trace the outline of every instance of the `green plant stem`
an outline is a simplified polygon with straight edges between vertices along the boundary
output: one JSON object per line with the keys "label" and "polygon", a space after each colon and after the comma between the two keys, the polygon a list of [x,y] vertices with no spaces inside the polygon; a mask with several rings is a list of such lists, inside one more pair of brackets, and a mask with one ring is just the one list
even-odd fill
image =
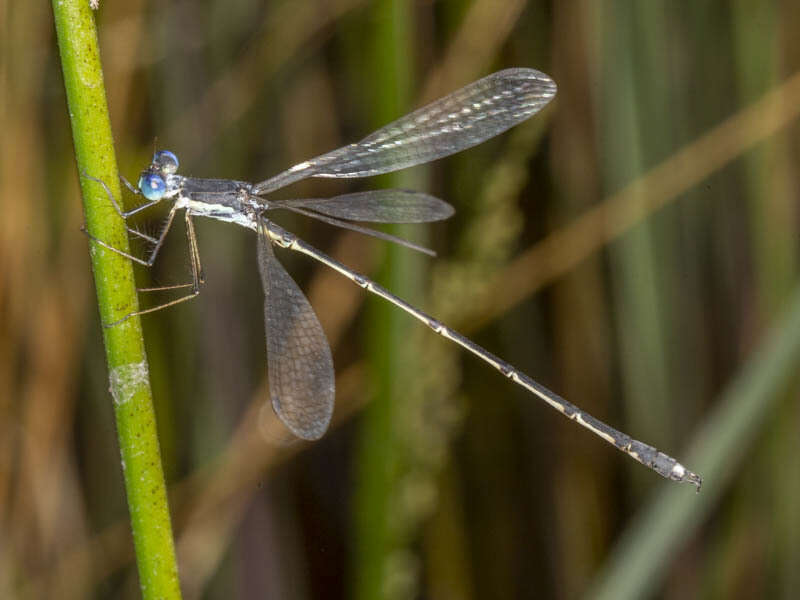
{"label": "green plant stem", "polygon": [[[408,538],[411,533],[408,519],[403,517],[401,497],[404,483],[409,478],[408,449],[404,443],[399,411],[407,411],[412,400],[408,382],[413,375],[414,355],[407,316],[384,301],[370,302],[367,318],[368,328],[367,343],[371,366],[371,378],[375,396],[364,412],[359,447],[355,499],[355,561],[353,595],[358,600],[387,600],[414,595],[412,591],[417,584],[416,575],[409,566]],[[370,57],[365,63],[371,74],[370,105],[374,107],[373,127],[379,127],[407,112],[411,76],[409,43],[412,12],[408,3],[397,0],[381,0],[371,4],[368,14],[370,35],[362,44],[370,49]],[[419,272],[414,258],[405,249],[384,245],[384,261],[376,280],[413,302],[419,289]],[[384,187],[416,188],[407,175],[394,173],[375,179]],[[386,230],[396,235],[413,239],[414,235],[398,226]]]}
{"label": "green plant stem", "polygon": [[[111,392],[114,402],[116,422],[141,587],[143,598],[180,599],[177,567],[146,358],[140,321],[135,316],[116,326],[103,329]],[[78,170],[106,182],[116,198],[120,197],[118,177],[99,54],[96,29],[88,0],[53,0],[52,5],[61,58]],[[138,309],[138,305],[132,267],[129,260],[90,241],[91,255],[101,322],[111,323]],[[128,250],[126,231],[101,185],[81,176],[86,226],[90,234],[119,249]]]}

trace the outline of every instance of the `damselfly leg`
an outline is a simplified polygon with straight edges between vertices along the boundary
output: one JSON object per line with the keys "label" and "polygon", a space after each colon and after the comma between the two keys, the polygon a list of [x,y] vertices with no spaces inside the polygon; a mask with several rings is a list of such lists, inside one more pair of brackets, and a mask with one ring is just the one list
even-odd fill
{"label": "damselfly leg", "polygon": [[[152,267],[172,226],[178,206],[172,206],[157,238],[143,233],[128,225],[127,218],[159,203],[159,200],[151,200],[128,211],[122,211],[109,187],[104,181],[84,173],[84,177],[101,185],[115,210],[123,220],[127,232],[145,240],[153,245],[146,260],[111,245],[91,234],[85,226],[80,227],[90,240],[105,248],[146,267]],[[132,317],[157,311],[193,299],[199,294],[200,286],[204,281],[195,230],[190,213],[186,210],[185,215],[186,231],[189,244],[189,253],[192,281],[188,283],[141,288],[136,290],[143,293],[191,288],[190,293],[159,305],[145,309],[130,312],[114,322],[103,324],[106,328],[118,325]],[[135,190],[127,180],[121,177],[124,184],[138,195],[142,194],[139,190]]]}

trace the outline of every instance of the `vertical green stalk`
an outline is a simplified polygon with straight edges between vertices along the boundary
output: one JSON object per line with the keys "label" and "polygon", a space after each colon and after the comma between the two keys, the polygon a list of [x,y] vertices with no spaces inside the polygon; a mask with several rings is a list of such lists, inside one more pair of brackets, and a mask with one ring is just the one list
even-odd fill
{"label": "vertical green stalk", "polygon": [[[146,358],[139,318],[131,318],[117,326],[103,329],[111,392],[114,402],[115,414],[142,594],[145,599],[180,599],[177,568]],[[52,5],[61,58],[78,170],[105,181],[116,198],[120,197],[118,178],[94,21],[87,0],[53,0]],[[97,293],[101,323],[112,323],[139,307],[130,260],[90,242],[90,252]],[[117,248],[128,250],[127,238],[123,223],[112,207],[102,186],[81,176],[86,225],[90,234]]]}
{"label": "vertical green stalk", "polygon": [[[742,158],[742,192],[747,201],[750,246],[752,253],[754,286],[751,292],[757,321],[769,322],[785,303],[790,290],[797,280],[796,168],[791,147],[791,134],[787,131],[774,136]],[[796,426],[800,413],[796,400],[796,376],[780,394],[783,399],[764,427],[753,469],[745,476],[737,492],[740,510],[758,511],[765,496],[772,498],[771,509],[762,522],[763,539],[768,539],[769,567],[765,574],[776,581],[777,589],[795,590],[800,584],[800,572],[794,567],[800,557],[800,518],[797,513],[797,498],[800,491],[800,471],[786,468],[785,457],[797,454],[800,449]],[[738,0],[732,4],[736,78],[742,102],[751,103],[775,86],[781,77],[781,66],[791,54],[782,48],[781,40],[791,30],[782,14],[785,8],[773,3],[754,3]],[[746,519],[736,519],[728,538],[734,543],[745,530]],[[736,593],[731,587],[718,590],[720,595]]]}
{"label": "vertical green stalk", "polygon": [[[617,320],[621,351],[620,359],[627,425],[637,436],[660,448],[672,446],[671,425],[677,408],[669,366],[668,340],[672,315],[666,292],[665,273],[671,272],[668,262],[673,254],[669,245],[674,236],[669,219],[662,217],[643,222],[632,229],[610,248],[612,282],[620,316]],[[679,115],[670,112],[667,100],[669,89],[648,98],[644,90],[653,88],[668,70],[664,64],[663,9],[660,3],[639,3],[633,9],[625,2],[604,3],[602,22],[605,56],[603,62],[604,97],[600,99],[601,122],[607,129],[601,133],[603,154],[602,175],[608,192],[618,189],[641,174],[653,158],[661,153],[658,144],[668,144],[673,134],[665,124],[676,122]],[[633,470],[636,480],[645,476],[640,470]],[[658,118],[671,113],[671,119]]]}
{"label": "vertical green stalk", "polygon": [[[370,303],[367,340],[375,397],[365,412],[358,456],[358,481],[355,502],[356,556],[353,585],[356,598],[366,600],[407,597],[416,580],[413,561],[403,546],[408,532],[399,497],[407,467],[406,453],[399,428],[400,412],[407,403],[408,384],[413,356],[407,316],[384,302],[378,300]],[[409,30],[411,26],[411,6],[403,0],[379,0],[368,13],[370,38],[365,44],[372,51],[368,62],[372,77],[370,105],[375,107],[373,127],[381,126],[407,111],[410,89]],[[383,284],[407,297],[414,284],[416,262],[406,249],[387,244],[382,269],[377,278]],[[384,176],[379,183],[389,187],[414,187],[405,173]]]}

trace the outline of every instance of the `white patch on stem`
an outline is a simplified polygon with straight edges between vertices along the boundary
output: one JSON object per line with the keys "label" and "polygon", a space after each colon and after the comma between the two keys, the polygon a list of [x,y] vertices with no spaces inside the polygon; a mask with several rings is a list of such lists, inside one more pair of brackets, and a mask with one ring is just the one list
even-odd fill
{"label": "white patch on stem", "polygon": [[129,363],[112,369],[109,375],[110,391],[115,404],[118,406],[125,404],[132,399],[135,394],[142,386],[147,384],[149,377],[148,365],[146,361],[136,363]]}

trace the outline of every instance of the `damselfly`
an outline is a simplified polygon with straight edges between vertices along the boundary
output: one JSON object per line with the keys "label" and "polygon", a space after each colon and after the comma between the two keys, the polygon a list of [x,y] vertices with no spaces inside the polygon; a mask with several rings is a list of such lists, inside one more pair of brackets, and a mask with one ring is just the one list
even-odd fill
{"label": "damselfly", "polygon": [[268,200],[263,196],[307,177],[352,178],[382,174],[439,159],[478,144],[501,133],[538,112],[556,95],[556,85],[548,76],[536,70],[518,68],[496,72],[383,127],[357,143],[351,144],[304,162],[260,183],[218,179],[202,179],[178,175],[178,157],[168,150],[157,151],[149,167],[142,172],[137,189],[126,183],[132,192],[143,195],[147,202],[123,213],[107,186],[99,179],[116,210],[125,219],[164,200],[173,202],[165,224],[157,238],[128,227],[129,233],[154,245],[146,259],[138,258],[92,236],[93,241],[148,267],[153,264],[178,210],[184,209],[193,282],[185,285],[151,289],[190,288],[188,294],[171,302],[129,314],[112,326],[132,316],[157,310],[195,297],[203,280],[192,216],[204,216],[241,225],[257,232],[259,270],[265,294],[265,315],[270,396],[276,414],[297,437],[310,440],[321,438],[330,423],[334,404],[334,372],[330,348],[320,324],[306,297],[275,257],[271,245],[302,253],[332,268],[366,290],[404,310],[442,336],[458,344],[546,403],[641,463],[669,479],[701,486],[701,478],[655,448],[636,440],[589,415],[480,346],[303,241],[267,218],[271,210],[285,209],[336,225],[392,241],[420,250],[425,249],[385,233],[360,226],[354,222],[403,223],[435,222],[454,213],[452,206],[427,194],[400,190],[378,190],[342,195],[327,199]]}

